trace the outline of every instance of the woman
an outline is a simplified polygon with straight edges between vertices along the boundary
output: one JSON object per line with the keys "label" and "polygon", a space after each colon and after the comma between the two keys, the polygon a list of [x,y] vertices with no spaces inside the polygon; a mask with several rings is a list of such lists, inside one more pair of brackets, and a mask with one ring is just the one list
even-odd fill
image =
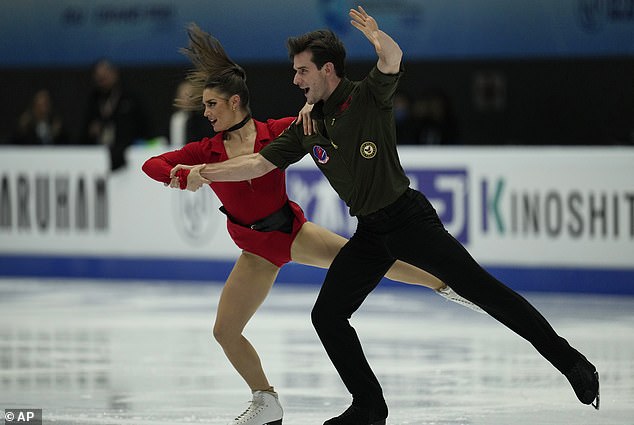
{"label": "woman", "polygon": [[[244,327],[265,299],[272,286],[281,266],[290,261],[327,269],[346,239],[306,220],[301,207],[289,200],[286,193],[284,172],[278,169],[251,181],[229,182],[210,182],[200,178],[197,171],[207,163],[218,162],[238,156],[257,152],[291,125],[297,125],[303,121],[306,131],[311,131],[307,107],[294,124],[294,118],[271,119],[264,123],[251,118],[249,106],[249,94],[244,70],[228,58],[219,41],[192,24],[189,29],[190,46],[182,51],[193,61],[195,68],[188,76],[197,94],[194,104],[204,104],[204,114],[217,134],[213,137],[190,143],[181,149],[151,158],[143,165],[143,170],[152,178],[172,187],[194,191],[201,187],[200,181],[210,185],[223,204],[222,210],[227,216],[227,228],[234,242],[243,250],[225,284],[219,301],[214,329],[214,335],[230,361],[252,390],[253,399],[246,411],[236,418],[233,424],[250,425],[281,424],[283,413],[276,393],[266,377],[255,349],[242,334]],[[386,275],[390,279],[429,287],[447,298],[477,310],[476,306],[459,297],[445,284],[428,273],[402,262],[396,262]],[[179,164],[187,166],[170,179],[171,169]]]}

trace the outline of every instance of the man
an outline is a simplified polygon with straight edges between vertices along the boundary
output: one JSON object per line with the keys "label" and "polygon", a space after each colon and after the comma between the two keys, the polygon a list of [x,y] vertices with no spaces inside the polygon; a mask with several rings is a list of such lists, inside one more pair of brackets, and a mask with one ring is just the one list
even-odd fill
{"label": "man", "polygon": [[86,113],[83,126],[81,143],[103,145],[108,147],[110,154],[110,167],[112,171],[118,170],[126,165],[126,150],[138,139],[147,137],[146,118],[144,109],[141,103],[133,93],[124,85],[117,67],[107,59],[101,59],[94,65],[93,72],[94,89],[89,98],[85,109]]}
{"label": "man", "polygon": [[[458,294],[472,301],[529,342],[568,379],[580,401],[599,408],[599,379],[595,367],[553,330],[544,317],[523,298],[487,273],[444,228],[432,206],[422,193],[409,188],[409,181],[400,164],[397,151],[392,102],[401,72],[402,51],[394,40],[378,28],[377,22],[360,7],[350,11],[351,23],[371,41],[378,55],[378,62],[363,81],[351,82],[344,74],[345,48],[333,32],[323,30],[288,39],[288,47],[295,71],[294,84],[304,91],[308,104],[314,104],[312,116],[316,121],[317,133],[304,136],[302,127],[293,126],[258,153],[221,163],[194,168],[188,175],[188,189],[195,190],[210,180],[240,181],[257,177],[277,167],[282,169],[299,160],[308,152],[358,221],[357,231],[333,261],[312,312],[313,324],[330,358],[353,397],[352,405],[341,415],[326,421],[325,425],[384,425],[388,412],[380,384],[368,364],[355,331],[349,324],[349,319],[397,258],[430,272],[451,285]],[[178,170],[186,167],[176,166],[172,175]]]}

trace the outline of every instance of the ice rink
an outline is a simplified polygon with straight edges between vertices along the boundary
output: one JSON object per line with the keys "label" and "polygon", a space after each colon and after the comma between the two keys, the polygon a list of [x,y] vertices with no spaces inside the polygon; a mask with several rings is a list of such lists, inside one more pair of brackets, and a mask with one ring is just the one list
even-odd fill
{"label": "ice rink", "polygon": [[[251,394],[211,336],[220,284],[99,281],[12,280],[0,280],[0,408],[42,408],[45,424],[161,425],[166,424],[226,424],[246,408]],[[579,403],[564,376],[547,363],[529,344],[489,317],[448,302],[426,289],[380,285],[353,318],[368,357],[383,386],[390,411],[387,424],[454,425],[634,425],[634,297],[535,293],[524,293],[560,334],[596,364],[601,376],[601,411]],[[341,413],[351,401],[321,346],[310,323],[310,310],[319,286],[278,284],[247,328],[246,334],[258,351],[270,380],[280,395],[285,411],[284,423],[289,425],[318,424]]]}

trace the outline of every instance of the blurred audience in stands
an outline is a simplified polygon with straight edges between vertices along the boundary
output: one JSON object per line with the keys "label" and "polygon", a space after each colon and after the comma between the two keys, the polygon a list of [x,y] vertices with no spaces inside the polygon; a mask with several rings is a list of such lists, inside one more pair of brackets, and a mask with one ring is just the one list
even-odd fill
{"label": "blurred audience in stands", "polygon": [[394,104],[394,111],[398,143],[402,145],[408,144],[412,145],[436,145],[459,144],[458,131],[452,105],[448,96],[442,91],[438,89],[428,89],[413,99],[405,93],[400,92],[395,95]]}
{"label": "blurred audience in stands", "polygon": [[93,80],[94,88],[88,100],[85,111],[86,115],[84,119],[80,142],[86,144],[95,144],[107,146],[110,152],[111,170],[116,170],[126,165],[125,153],[128,147],[136,141],[147,137],[147,128],[145,111],[137,97],[122,82],[119,71],[115,65],[105,58],[95,64],[93,68]]}
{"label": "blurred audience in stands", "polygon": [[17,127],[11,140],[11,143],[21,145],[56,145],[69,143],[67,131],[62,118],[54,111],[52,98],[48,89],[41,89],[36,92],[31,101],[28,107],[20,116],[18,120]]}

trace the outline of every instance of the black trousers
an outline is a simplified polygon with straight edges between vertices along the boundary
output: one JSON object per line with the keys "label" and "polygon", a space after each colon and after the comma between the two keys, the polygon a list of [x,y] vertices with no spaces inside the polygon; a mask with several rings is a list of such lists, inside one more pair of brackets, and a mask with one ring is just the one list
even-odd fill
{"label": "black trousers", "polygon": [[397,259],[407,262],[431,273],[445,282],[459,294],[482,308],[493,317],[530,342],[540,354],[562,373],[570,370],[579,353],[557,334],[542,315],[524,298],[500,282],[482,268],[458,241],[446,231],[433,207],[422,193],[409,188],[397,201],[373,214],[359,217],[359,224],[355,233],[333,261],[312,311],[313,324],[324,347],[347,388],[353,396],[353,404],[361,406],[383,403],[382,389],[366,359],[356,332],[348,320]]}

